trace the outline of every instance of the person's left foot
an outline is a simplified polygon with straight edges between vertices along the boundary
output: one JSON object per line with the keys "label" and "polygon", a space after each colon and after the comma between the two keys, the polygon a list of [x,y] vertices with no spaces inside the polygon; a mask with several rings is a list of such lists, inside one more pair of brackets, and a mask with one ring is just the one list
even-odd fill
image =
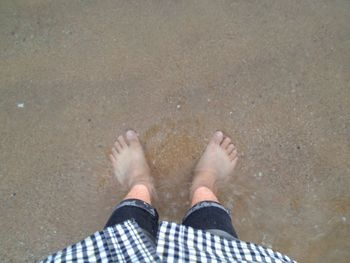
{"label": "person's left foot", "polygon": [[153,185],[153,181],[150,173],[150,169],[148,165],[141,145],[136,132],[132,130],[128,130],[126,133],[126,141],[123,136],[119,136],[114,144],[114,146],[110,155],[110,159],[113,167],[114,173],[119,182],[130,189],[136,185],[145,185],[148,189],[151,195],[154,189]]}

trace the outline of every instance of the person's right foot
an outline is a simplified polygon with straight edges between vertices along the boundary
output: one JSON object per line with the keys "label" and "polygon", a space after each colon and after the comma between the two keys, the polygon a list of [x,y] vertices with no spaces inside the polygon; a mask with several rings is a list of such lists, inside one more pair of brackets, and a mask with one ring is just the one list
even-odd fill
{"label": "person's right foot", "polygon": [[238,157],[236,148],[229,137],[225,137],[221,131],[217,131],[212,138],[197,165],[194,171],[194,175],[191,190],[192,195],[196,189],[203,186],[208,188],[215,194],[217,190],[217,186],[220,181],[223,181],[229,177],[233,172],[235,166],[237,162]]}

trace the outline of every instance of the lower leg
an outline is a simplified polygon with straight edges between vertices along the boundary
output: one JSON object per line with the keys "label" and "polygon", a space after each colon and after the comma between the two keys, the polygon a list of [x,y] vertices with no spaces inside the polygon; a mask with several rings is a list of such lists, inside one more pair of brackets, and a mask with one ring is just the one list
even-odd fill
{"label": "lower leg", "polygon": [[132,199],[136,199],[141,200],[151,205],[151,194],[147,187],[145,185],[141,184],[137,184],[133,186],[124,198],[123,200]]}
{"label": "lower leg", "polygon": [[193,192],[191,200],[191,207],[192,207],[197,204],[204,201],[208,201],[219,202],[216,196],[213,192],[213,191],[209,189],[210,188],[204,186],[200,186]]}
{"label": "lower leg", "polygon": [[231,240],[238,238],[235,230],[232,224],[230,212],[221,205],[217,197],[212,190],[205,186],[200,186],[194,190],[191,200],[191,209],[187,213],[182,223],[184,225],[203,230],[210,232],[212,234]]}

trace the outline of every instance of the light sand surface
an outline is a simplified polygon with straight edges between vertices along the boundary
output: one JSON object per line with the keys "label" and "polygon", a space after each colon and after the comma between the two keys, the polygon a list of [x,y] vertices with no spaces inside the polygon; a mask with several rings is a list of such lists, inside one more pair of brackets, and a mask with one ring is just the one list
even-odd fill
{"label": "light sand surface", "polygon": [[240,157],[235,174],[220,197],[223,203],[232,210],[234,225],[241,239],[263,244],[286,254],[301,262],[347,262],[349,257],[350,227],[350,141],[350,0],[311,0],[301,1],[272,0],[204,1],[53,1],[35,0],[27,1],[1,0],[0,8],[0,262],[34,262],[102,228],[113,208],[124,194],[112,179],[107,155],[116,136],[131,127],[137,130],[145,147],[159,191],[158,209],[163,219],[180,221],[187,208],[190,172],[214,131],[219,128],[232,137],[239,151]]}

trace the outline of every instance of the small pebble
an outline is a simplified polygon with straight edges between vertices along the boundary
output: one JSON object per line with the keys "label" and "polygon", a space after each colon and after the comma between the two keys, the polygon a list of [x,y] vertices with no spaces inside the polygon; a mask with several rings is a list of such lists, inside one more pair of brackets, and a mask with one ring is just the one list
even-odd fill
{"label": "small pebble", "polygon": [[181,107],[182,106],[178,104],[177,107],[177,109],[180,109]]}

